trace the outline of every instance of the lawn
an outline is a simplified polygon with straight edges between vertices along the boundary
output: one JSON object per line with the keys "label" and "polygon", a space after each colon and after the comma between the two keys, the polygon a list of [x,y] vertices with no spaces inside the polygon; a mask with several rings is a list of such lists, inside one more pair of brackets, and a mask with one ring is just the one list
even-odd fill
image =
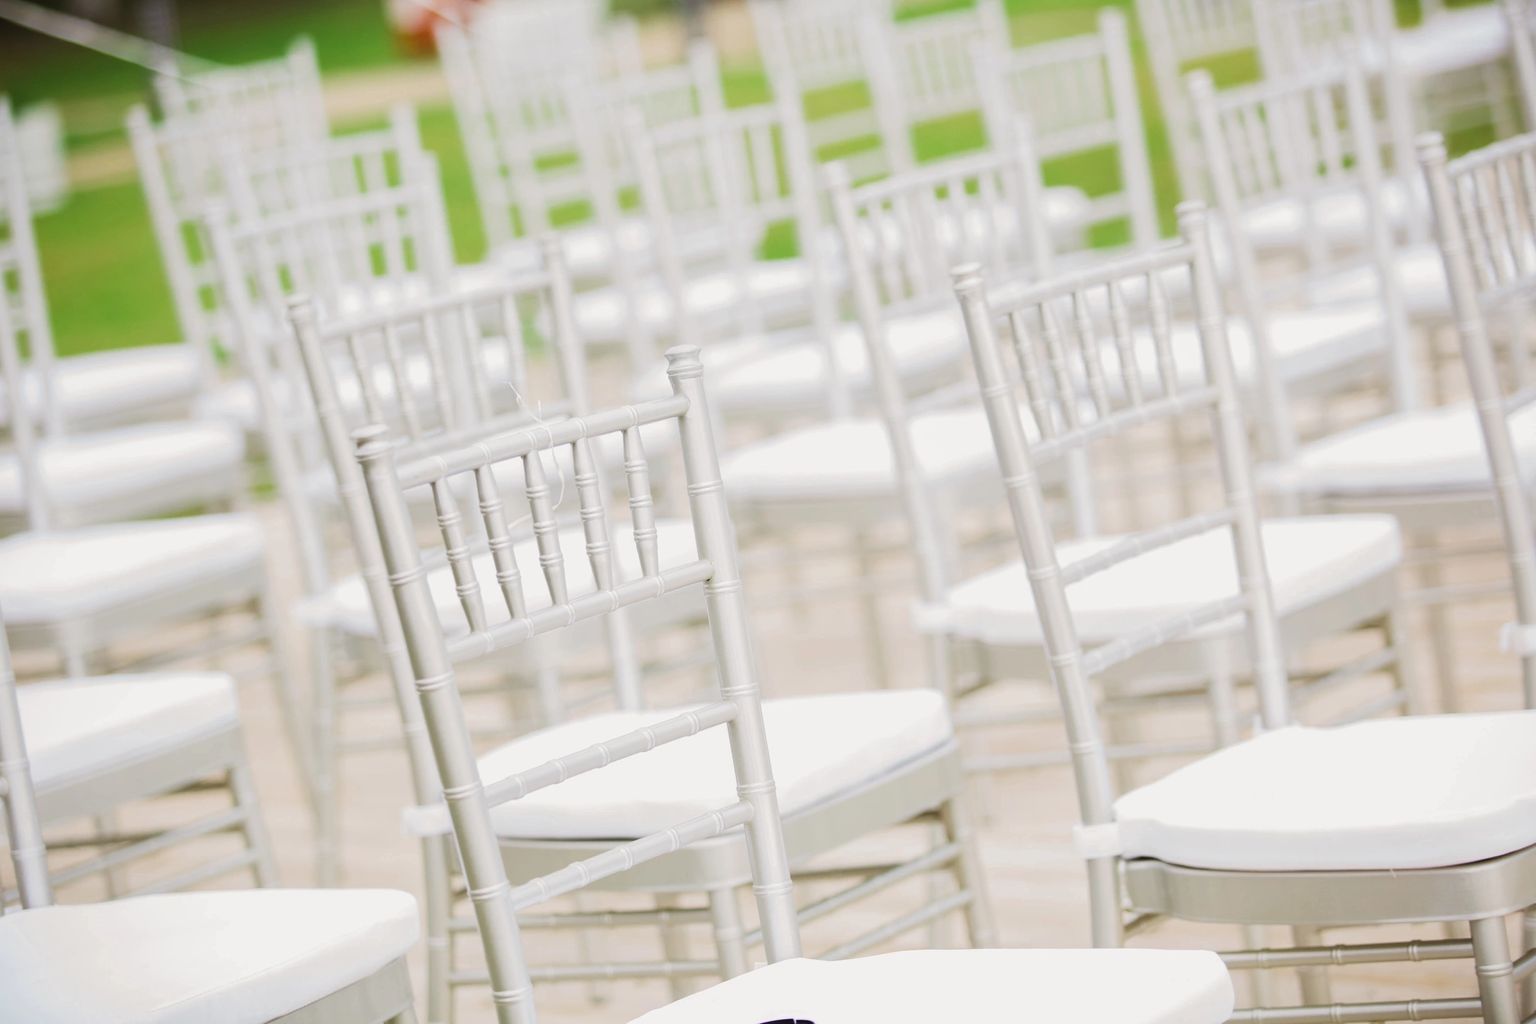
{"label": "lawn", "polygon": [[[135,180],[128,180],[77,191],[61,211],[39,218],[37,227],[58,348],[66,353],[175,340],[178,333],[143,199]],[[315,41],[324,72],[330,76],[421,60],[401,55],[388,35],[379,0],[329,0],[324,3],[271,0],[262,4],[182,4],[182,41],[187,52],[229,64],[280,54],[294,35],[309,34]],[[48,97],[63,105],[73,153],[121,145],[121,113],[147,91],[147,72],[98,55],[10,30],[0,35],[0,92],[8,92],[18,105]],[[418,111],[425,143],[439,155],[456,249],[461,260],[476,260],[484,251],[483,234],[451,108],[435,106]],[[1099,3],[1089,0],[1009,0],[1015,39],[1040,41],[1093,31]],[[1140,40],[1135,42],[1151,159],[1165,216],[1175,201],[1172,166]],[[973,118],[922,127],[915,138],[919,156],[925,159],[972,147],[981,140],[980,124]],[[1093,192],[1114,184],[1115,167],[1109,152],[1059,162],[1047,168],[1048,180],[1073,182]],[[739,105],[766,100],[769,86],[759,65],[737,63],[722,69],[729,102]],[[1242,80],[1255,72],[1251,59],[1238,56],[1213,68],[1222,80]],[[935,0],[922,10],[961,5],[966,0]],[[368,124],[342,124],[338,130],[360,129]],[[833,98],[829,102],[858,102],[857,97]]]}

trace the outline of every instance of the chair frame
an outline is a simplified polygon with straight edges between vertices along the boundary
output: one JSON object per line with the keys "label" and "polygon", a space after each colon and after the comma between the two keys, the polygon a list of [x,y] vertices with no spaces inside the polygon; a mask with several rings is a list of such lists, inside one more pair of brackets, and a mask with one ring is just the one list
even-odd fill
{"label": "chair frame", "polygon": [[[1017,534],[1047,637],[1052,669],[1068,726],[1082,822],[1077,835],[1089,877],[1094,945],[1117,946],[1164,915],[1201,921],[1302,926],[1298,938],[1320,926],[1382,924],[1413,920],[1471,920],[1472,939],[1242,951],[1223,955],[1230,968],[1253,969],[1472,957],[1476,962],[1480,998],[1332,1004],[1324,977],[1303,974],[1305,1007],[1240,1011],[1233,1019],[1299,1024],[1326,1016],[1334,1020],[1420,1019],[1481,1013],[1490,1024],[1518,1024],[1517,980],[1536,968],[1536,956],[1523,957],[1518,968],[1510,955],[1502,917],[1536,902],[1536,847],[1472,865],[1413,871],[1221,871],[1189,868],[1148,858],[1124,859],[1111,837],[1114,787],[1089,680],[1103,669],[1191,635],[1209,623],[1241,614],[1256,676],[1262,723],[1273,729],[1292,720],[1281,636],[1266,568],[1239,396],[1228,347],[1203,206],[1185,203],[1179,211],[1181,241],[1168,247],[1058,280],[988,292],[974,268],[956,269],[956,290],[964,312]],[[1191,273],[1209,383],[1180,390],[1176,377],[1164,373],[1162,390],[1112,409],[1097,401],[1093,420],[1042,427],[1043,441],[1027,441],[994,325],[1007,315],[1037,420],[1056,424],[1052,395],[1032,368],[1040,365],[1036,339],[1022,332],[1030,311],[1173,267]],[[1202,410],[1208,411],[1225,494],[1223,510],[1172,523],[1069,566],[1059,565],[1038,475],[1040,464],[1129,427]],[[1080,646],[1066,594],[1067,585],[1153,547],[1211,528],[1216,522],[1229,525],[1241,581],[1238,594],[1085,651]],[[1136,916],[1126,919],[1123,900]]]}
{"label": "chair frame", "polygon": [[[16,683],[4,627],[0,624],[0,806],[11,859],[16,872],[23,914],[30,909],[46,907],[53,903],[53,891],[47,867],[46,848],[39,816],[40,802],[33,787],[20,711],[15,691]],[[417,1024],[406,959],[400,958],[374,974],[325,998],[275,1019],[268,1024],[321,1024],[325,1022],[347,1022],[351,1024]]]}

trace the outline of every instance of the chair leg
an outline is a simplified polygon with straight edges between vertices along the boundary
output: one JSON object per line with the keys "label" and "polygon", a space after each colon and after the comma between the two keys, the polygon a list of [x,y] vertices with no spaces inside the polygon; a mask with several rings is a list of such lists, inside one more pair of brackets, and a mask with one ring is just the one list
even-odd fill
{"label": "chair leg", "polygon": [[278,875],[270,836],[267,830],[250,769],[242,754],[242,760],[229,769],[228,783],[234,802],[243,813],[242,829],[247,847],[254,855],[252,870],[256,884],[264,889],[278,885]]}
{"label": "chair leg", "polygon": [[[673,924],[662,924],[660,931],[664,959],[669,962],[680,962],[689,959],[687,938],[682,926]],[[668,979],[672,998],[675,1002],[697,990],[693,979],[674,976]],[[680,905],[680,898],[669,894],[658,894],[655,900],[658,909],[677,909]],[[710,902],[713,910],[714,899]]]}
{"label": "chair leg", "polygon": [[[1245,972],[1248,985],[1248,996],[1255,1007],[1270,1007],[1276,1005],[1277,1001],[1274,991],[1272,972],[1261,970]],[[1270,944],[1264,925],[1243,925],[1242,930],[1242,941],[1246,949],[1265,949]]]}
{"label": "chair leg", "polygon": [[[1440,713],[1458,712],[1460,703],[1456,683],[1453,625],[1451,619],[1451,610],[1443,600],[1434,596],[1425,606],[1437,687],[1439,692]],[[1436,590],[1444,586],[1444,568],[1440,556],[1433,550],[1435,539],[1427,534],[1415,545],[1427,554],[1420,571],[1422,585],[1429,590]]]}
{"label": "chair leg", "polygon": [[965,910],[968,937],[973,948],[990,948],[996,946],[997,939],[985,874],[963,793],[956,792],[941,808],[941,817],[946,838],[959,847],[959,854],[953,866],[957,884],[972,897]]}
{"label": "chair leg", "polygon": [[[95,838],[101,840],[120,833],[120,821],[117,810],[113,808],[93,817],[92,826]],[[108,899],[117,899],[127,891],[126,881],[122,867],[106,867],[102,873]],[[103,845],[99,851],[104,854],[110,851]]]}
{"label": "chair leg", "polygon": [[334,887],[340,882],[339,831],[340,802],[337,791],[337,769],[339,725],[335,675],[330,633],[324,630],[312,630],[307,638],[311,663],[312,689],[311,738],[310,742],[317,885],[327,888]]}
{"label": "chair leg", "polygon": [[[1522,950],[1528,953],[1536,949],[1536,905],[1526,909],[1522,915]],[[1526,975],[1520,986],[1520,998],[1523,1012],[1536,1013],[1536,973]]]}
{"label": "chair leg", "polygon": [[304,781],[306,795],[313,805],[315,797],[313,775],[313,752],[299,718],[300,706],[293,688],[293,678],[283,632],[276,605],[271,596],[269,586],[264,582],[255,602],[257,614],[262,624],[262,631],[270,651],[272,679],[286,738],[289,743],[300,777]]}
{"label": "chair leg", "polygon": [[1471,921],[1471,930],[1478,985],[1482,1006],[1482,1018],[1485,1024],[1520,1024],[1521,1019],[1507,933],[1502,916]]}
{"label": "chair leg", "polygon": [[718,956],[722,979],[729,979],[746,973],[750,967],[744,942],[744,931],[736,891],[730,887],[709,892],[709,898],[714,940]]}
{"label": "chair leg", "polygon": [[892,682],[890,666],[886,653],[880,606],[881,593],[871,585],[876,570],[873,546],[869,535],[861,530],[856,533],[854,546],[857,570],[857,578],[860,582],[860,600],[865,633],[869,646],[869,664],[872,675],[879,686],[888,688]]}
{"label": "chair leg", "polygon": [[[1310,1006],[1327,1006],[1333,1003],[1330,980],[1326,968],[1318,967],[1297,969],[1303,1004]],[[1292,926],[1292,936],[1294,944],[1299,947],[1319,946],[1323,944],[1320,930],[1314,927]]]}
{"label": "chair leg", "polygon": [[452,953],[450,930],[452,911],[452,883],[449,868],[452,852],[449,839],[433,837],[424,840],[422,845],[425,881],[425,907],[427,974],[427,1000],[426,1009],[428,1024],[444,1024],[450,1017]]}
{"label": "chair leg", "polygon": [[1406,627],[1404,612],[1400,602],[1395,602],[1382,622],[1383,643],[1395,652],[1389,671],[1395,688],[1402,694],[1404,713],[1410,715],[1424,714],[1429,710],[1425,705],[1420,682],[1414,670],[1410,639],[1411,633]]}

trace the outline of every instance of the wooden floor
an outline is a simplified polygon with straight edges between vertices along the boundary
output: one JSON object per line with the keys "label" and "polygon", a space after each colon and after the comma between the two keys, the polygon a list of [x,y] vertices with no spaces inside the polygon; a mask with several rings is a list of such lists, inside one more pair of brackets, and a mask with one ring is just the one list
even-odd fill
{"label": "wooden floor", "polygon": [[[987,876],[1003,943],[1013,946],[1081,946],[1088,940],[1084,874],[1069,845],[1075,809],[1070,775],[1063,769],[1049,769],[980,781],[974,786]],[[833,594],[798,609],[771,600],[784,583],[784,569],[772,551],[755,556],[748,582],[765,691],[772,696],[867,689],[879,685],[869,657],[872,643],[857,601]],[[418,852],[398,822],[409,792],[402,752],[387,750],[347,758],[341,773],[344,788],[346,885],[419,889]],[[245,727],[268,822],[279,852],[284,885],[312,883],[311,818],[268,682],[254,679],[241,690]],[[1465,709],[1513,708],[1519,699],[1513,662],[1497,650],[1496,633],[1510,612],[1502,598],[1456,609],[1458,691]],[[541,1020],[553,1022],[622,1022],[668,999],[663,982],[552,985],[540,991]],[[1336,974],[1336,998],[1348,1000],[1404,995],[1474,994],[1470,963],[1446,964],[1343,969]],[[905,560],[890,556],[879,567],[897,582],[881,587],[882,646],[893,686],[923,685],[920,641],[909,624],[911,592]],[[898,890],[807,930],[807,951],[827,947],[908,906],[914,890]],[[966,738],[971,749],[1061,749],[1059,727],[1050,724]],[[1201,947],[1238,945],[1237,931],[1173,924],[1138,939],[1136,944]],[[594,941],[609,955],[653,960],[660,954],[656,936],[645,929],[603,935]],[[273,535],[274,572],[283,591],[294,586],[281,507],[269,502],[256,506]],[[1504,571],[1496,557],[1469,558],[1452,571],[1458,579],[1493,579]],[[1201,727],[1199,718],[1172,716],[1146,723],[1147,736],[1186,734]],[[555,963],[578,952],[570,941],[533,937],[533,957]],[[462,995],[460,1021],[491,1021],[488,996],[477,991]],[[852,558],[824,559],[810,577],[830,583],[852,578]],[[1427,699],[1435,701],[1423,633],[1415,616],[1415,653]],[[388,735],[394,714],[386,704],[360,722],[357,732]],[[129,825],[152,824],[173,811],[164,801],[159,807],[136,808],[126,817]],[[1007,702],[1046,698],[1044,688],[1023,685],[987,698]],[[135,873],[135,878],[151,878],[188,853],[168,853]],[[1294,978],[1276,973],[1272,999],[1294,999]],[[101,895],[92,882],[67,890],[62,897],[75,902]],[[897,835],[870,841],[884,849],[916,838]],[[505,720],[505,703],[485,708],[486,721]],[[916,933],[892,948],[923,945],[929,936]],[[693,938],[699,957],[709,955],[703,934]],[[1415,929],[1423,937],[1443,937],[1441,927]],[[947,926],[937,938],[954,943],[958,931]],[[45,667],[24,658],[22,670],[43,671]],[[417,993],[423,992],[418,950]],[[1148,764],[1143,778],[1159,769]]]}

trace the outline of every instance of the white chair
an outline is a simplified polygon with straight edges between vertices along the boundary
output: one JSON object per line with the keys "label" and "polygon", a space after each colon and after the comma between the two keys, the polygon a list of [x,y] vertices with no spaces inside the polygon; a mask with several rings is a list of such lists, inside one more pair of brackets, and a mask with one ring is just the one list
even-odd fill
{"label": "white chair", "polygon": [[143,895],[97,904],[54,906],[38,809],[48,803],[48,793],[34,794],[26,740],[37,723],[20,708],[6,640],[0,635],[0,786],[4,830],[25,909],[0,917],[0,956],[7,978],[3,1020],[66,1024],[86,1020],[108,1024],[182,1024],[215,1020],[237,1024],[305,1024],[318,1021],[412,1024],[415,1020],[405,956],[418,938],[414,902],[406,893],[374,890],[340,891],[274,890]]}
{"label": "white chair", "polygon": [[[1477,594],[1440,585],[1446,551],[1440,536],[1448,529],[1490,517],[1492,495],[1475,414],[1467,402],[1429,407],[1422,404],[1407,295],[1433,292],[1437,303],[1448,303],[1443,268],[1432,263],[1427,268],[1437,286],[1412,278],[1391,240],[1381,202],[1374,122],[1361,71],[1333,67],[1296,79],[1212,94],[1197,77],[1193,83],[1209,167],[1231,252],[1235,291],[1251,334],[1257,365],[1257,427],[1265,444],[1260,486],[1283,506],[1318,511],[1385,512],[1396,516],[1413,546],[1426,554],[1419,567],[1423,584],[1415,596],[1429,607],[1442,709],[1456,708],[1455,661],[1446,601]],[[1289,342],[1275,327],[1280,318],[1269,310],[1277,302],[1303,303],[1346,279],[1354,279],[1346,309],[1361,302],[1363,282],[1372,315],[1368,326],[1344,334],[1332,354],[1344,354],[1346,341],[1357,344],[1355,366],[1370,370],[1369,352],[1384,356],[1391,412],[1316,437],[1298,439],[1291,395],[1303,389],[1283,371],[1280,355]],[[1320,245],[1319,263],[1291,279],[1260,268],[1242,233],[1226,225],[1241,223],[1242,195],[1286,189],[1285,180],[1297,183],[1318,206],[1343,193],[1363,207],[1370,229],[1367,250],[1357,254]],[[1244,182],[1238,167],[1261,168]],[[1317,300],[1320,315],[1329,306]]]}
{"label": "white chair", "polygon": [[[534,983],[544,977],[585,977],[580,969],[529,964],[520,932],[537,904],[596,885],[701,885],[731,860],[732,886],[714,891],[710,914],[721,962],[674,963],[677,972],[723,972],[725,983],[646,1017],[645,1021],[760,1020],[850,1008],[851,1020],[875,1006],[882,1021],[915,1022],[945,988],[964,1005],[1013,1014],[1052,973],[1095,974],[1107,983],[1081,987],[1072,1017],[1083,1020],[1214,1022],[1225,1019],[1233,1004],[1225,972],[1209,953],[1125,955],[1123,960],[1024,950],[901,954],[828,965],[802,960],[798,923],[840,905],[838,895],[804,909],[795,905],[790,869],[815,831],[823,840],[869,828],[912,799],[923,772],[909,767],[944,730],[942,703],[928,703],[922,693],[865,694],[764,702],[760,699],[733,536],[711,432],[696,348],[670,352],[674,396],[498,436],[400,467],[377,434],[360,439],[358,449],[446,798],[437,811],[456,836],[489,969],[498,1022],[532,1024]],[[593,593],[450,639],[433,607],[403,493],[423,483],[442,489],[461,472],[486,482],[497,462],[520,459],[529,471],[549,449],[568,448],[577,462],[590,464],[590,446],[616,433],[632,439],[648,424],[677,424],[682,442],[698,554],[670,564],[635,530],[641,573],[616,576],[599,487],[581,487],[587,558],[603,585]],[[700,584],[709,608],[718,690],[702,704],[642,717],[613,715],[546,732],[475,762],[459,697],[454,666]],[[829,952],[839,960],[957,906],[977,910],[978,893],[967,889]],[[506,834],[514,823],[534,831],[583,827],[593,840],[552,844],[562,857],[539,856],[530,842],[509,850]],[[1165,970],[1171,984],[1129,1002],[1108,992]],[[751,882],[761,927],[747,934],[733,885]],[[964,837],[953,835],[938,851],[913,863],[908,872],[964,856]],[[556,579],[564,568],[549,524],[542,529],[545,574]],[[637,446],[629,478],[635,496],[646,493],[645,461]],[[771,966],[748,974],[747,943],[760,944]],[[469,571],[453,535],[459,524],[444,523],[449,558]],[[482,488],[488,530],[496,536],[497,500]],[[887,874],[843,891],[845,899],[882,887]],[[519,577],[501,572],[508,598],[515,601]],[[484,621],[468,602],[469,622]]]}
{"label": "white chair", "polygon": [[[1472,1016],[1503,1024],[1522,1020],[1503,917],[1536,903],[1536,819],[1530,815],[1536,712],[1387,719],[1319,729],[1293,724],[1279,607],[1283,599],[1269,577],[1268,532],[1257,516],[1239,392],[1225,334],[1203,208],[1185,205],[1179,243],[1088,272],[1037,283],[1009,282],[988,293],[979,272],[957,269],[956,282],[1016,532],[1071,744],[1081,817],[1073,842],[1087,867],[1095,945],[1116,946],[1165,915],[1213,922],[1297,927],[1300,949],[1227,953],[1231,968],[1303,967],[1303,1008],[1266,1008],[1252,1018],[1285,1021]],[[1164,657],[1214,643],[1223,644],[1253,667],[1262,733],[1116,796],[1094,683],[1112,669],[1154,671]],[[1039,482],[1040,470],[1069,453],[1175,419],[1208,419],[1219,474],[1221,502],[1087,552],[1057,541]],[[1054,317],[1135,279],[1174,274],[1189,275],[1205,344],[1206,381],[1183,385],[1168,366],[1156,388],[1096,402],[1088,415],[1079,414],[1075,392],[1057,390],[1039,373],[1053,350],[1091,366],[1095,341],[1070,330],[1041,334]],[[1473,958],[1479,996],[1333,1005],[1326,978],[1310,968],[1361,962],[1417,961],[1428,956]],[[1101,616],[1095,598],[1132,560],[1166,556],[1165,582],[1219,574],[1226,585],[1194,593],[1160,618],[1131,621]],[[1472,938],[1322,947],[1308,937],[1316,928],[1442,920],[1471,921]],[[1039,436],[1026,432],[1016,382],[1019,378]],[[1000,333],[1013,351],[1020,370],[1004,369]],[[1123,347],[1133,340],[1123,321],[1112,332]]]}
{"label": "white chair", "polygon": [[[440,28],[438,44],[470,163],[476,196],[490,246],[490,262],[515,270],[536,268],[542,258],[537,238],[558,228],[573,275],[581,282],[616,283],[631,263],[653,264],[648,223],[620,205],[622,191],[635,185],[618,111],[636,108],[651,126],[725,107],[715,55],[708,42],[695,42],[682,65],[643,70],[636,58],[618,60],[613,68],[595,52],[569,60],[560,59],[561,44],[541,44],[540,32],[511,37],[477,19],[471,29]],[[506,60],[509,47],[526,56],[522,61]],[[611,345],[616,339],[610,334],[600,340]]]}
{"label": "white chair", "polygon": [[[1038,678],[1044,665],[1040,619],[1028,602],[1022,566],[1015,562],[966,576],[958,534],[959,517],[997,487],[985,461],[984,410],[967,398],[970,383],[909,401],[893,373],[886,317],[912,300],[912,251],[927,253],[928,273],[980,255],[992,273],[1050,277],[1057,272],[1045,225],[1027,212],[1039,208],[1039,174],[1022,127],[1015,153],[945,170],[945,165],[856,189],[834,178],[831,198],[849,253],[856,302],[876,380],[879,416],[878,457],[865,452],[859,464],[878,464],[884,472],[889,503],[906,515],[918,564],[920,628],[929,634],[936,684],[962,695],[1018,673]],[[1331,636],[1360,629],[1384,631],[1387,647],[1368,659],[1373,669],[1392,664],[1397,601],[1393,579],[1401,560],[1393,522],[1375,515],[1272,523],[1274,539],[1299,555],[1286,564],[1283,584],[1288,651],[1298,654]],[[1084,332],[1096,347],[1094,360],[1077,375],[1060,351],[1045,371],[1060,385],[1073,385],[1084,416],[1096,404],[1162,383],[1146,369],[1161,355],[1185,382],[1201,378],[1197,320],[1177,323],[1170,314],[1172,282],[1161,278],[1118,290],[1113,301],[1064,312],[1056,330]],[[1204,687],[1219,744],[1235,740],[1238,726],[1229,702],[1241,668],[1231,660],[1197,654],[1180,665],[1170,658],[1161,668],[1166,680],[1120,678],[1114,682],[1125,692],[1152,691],[1159,697]],[[1152,486],[1157,474],[1122,478],[1105,469],[1123,462],[1076,462],[1047,482],[1054,488],[1064,483],[1069,507],[1059,518],[1074,523],[1076,551],[1113,546],[1118,537],[1099,532],[1096,489],[1117,498]],[[1168,564],[1149,558],[1126,566],[1116,585],[1100,593],[1102,615],[1146,621],[1167,613],[1180,598],[1164,580]],[[965,198],[1009,194],[1019,212],[1018,226],[992,235],[988,218],[962,215]],[[948,221],[970,225],[965,236],[924,243],[924,208],[951,203]],[[977,757],[972,764],[986,770],[1031,767],[1051,759],[1037,751]],[[961,724],[1004,726],[1011,722],[994,706],[956,713]],[[1162,337],[1145,325],[1135,329],[1130,349],[1116,344],[1110,324],[1127,324],[1135,316],[1161,325]],[[1389,708],[1409,699],[1400,681],[1378,704]],[[804,449],[831,451],[830,427]],[[1150,756],[1156,745],[1127,744],[1126,757]],[[827,472],[827,480],[859,475],[852,464]],[[1186,581],[1195,590],[1223,584],[1210,576]],[[726,460],[727,475],[750,456],[748,449]],[[911,226],[905,243],[895,241],[896,225]],[[1345,664],[1330,673],[1336,683],[1348,674]]]}
{"label": "white chair", "polygon": [[[1457,317],[1458,332],[1508,553],[1515,599],[1515,621],[1504,628],[1503,648],[1519,658],[1526,705],[1536,707],[1536,537],[1530,491],[1536,457],[1529,444],[1526,411],[1533,398],[1529,352],[1524,350],[1525,309],[1532,284],[1531,238],[1536,232],[1528,186],[1532,182],[1536,135],[1524,134],[1448,163],[1443,139],[1434,134],[1421,140],[1420,150]],[[1507,352],[1496,349],[1498,339],[1507,342]]]}
{"label": "white chair", "polygon": [[[13,318],[32,336],[32,363],[25,391],[28,411],[48,415],[58,423],[104,426],[174,414],[188,410],[204,375],[200,352],[182,345],[150,345],[63,357],[57,356],[46,309],[19,144],[8,99],[0,95],[0,229],[7,237],[0,244],[0,261],[12,269],[19,297],[4,289],[13,305]],[[0,400],[0,428],[8,428],[14,415],[8,399]]]}
{"label": "white chair", "polygon": [[984,40],[972,49],[988,135],[996,149],[1006,144],[1021,116],[1029,122],[1039,160],[1069,158],[1113,146],[1118,176],[1116,185],[1090,195],[1062,188],[1044,190],[1045,213],[1058,244],[1069,238],[1081,245],[1084,228],[1109,233],[1113,220],[1125,220],[1118,233],[1132,247],[1153,245],[1161,235],[1142,113],[1124,12],[1112,7],[1099,12],[1097,32],[1015,48],[1002,45],[1007,39]]}

